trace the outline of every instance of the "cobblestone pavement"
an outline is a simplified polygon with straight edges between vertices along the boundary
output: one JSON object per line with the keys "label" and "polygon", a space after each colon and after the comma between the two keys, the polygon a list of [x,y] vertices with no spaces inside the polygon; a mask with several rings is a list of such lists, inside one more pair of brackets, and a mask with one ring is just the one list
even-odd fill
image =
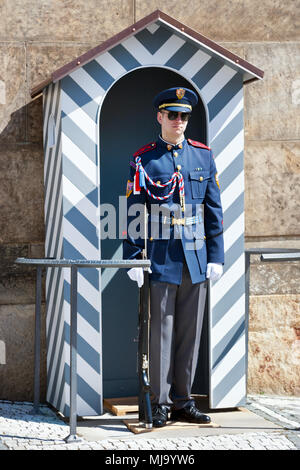
{"label": "cobblestone pavement", "polygon": [[40,414],[36,415],[32,413],[32,403],[0,401],[0,450],[7,450],[140,450],[235,450],[300,450],[300,398],[292,397],[277,397],[250,395],[246,406],[249,410],[281,426],[279,430],[274,431],[233,434],[227,434],[191,437],[165,438],[133,438],[135,437],[102,439],[96,442],[84,441],[66,444],[63,439],[68,435],[69,426],[65,423],[48,407],[43,405],[40,409]]}

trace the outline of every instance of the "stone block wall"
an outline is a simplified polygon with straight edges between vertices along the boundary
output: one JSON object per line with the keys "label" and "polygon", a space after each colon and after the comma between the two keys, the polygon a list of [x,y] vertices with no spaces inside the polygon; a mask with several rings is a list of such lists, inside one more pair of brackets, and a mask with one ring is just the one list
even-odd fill
{"label": "stone block wall", "polygon": [[[43,80],[54,70],[115,34],[158,8],[222,45],[265,71],[264,80],[245,86],[245,171],[246,247],[300,247],[299,177],[300,173],[299,130],[300,126],[299,25],[299,4],[293,0],[282,2],[275,0],[184,0],[180,2],[168,0],[0,0],[0,262],[0,399],[32,400],[34,301],[34,273],[32,269],[14,265],[15,257],[44,257],[42,113],[42,97],[31,100],[30,89]],[[299,385],[295,379],[299,374],[299,306],[300,284],[299,263],[261,264],[254,256],[251,270],[249,340],[249,392],[300,394]],[[44,338],[42,362],[42,399],[45,395],[45,342]]]}

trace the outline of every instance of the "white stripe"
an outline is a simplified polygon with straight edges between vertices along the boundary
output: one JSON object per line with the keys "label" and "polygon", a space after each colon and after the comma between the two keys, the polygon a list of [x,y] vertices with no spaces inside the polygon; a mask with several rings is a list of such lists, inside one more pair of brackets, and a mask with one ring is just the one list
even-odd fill
{"label": "white stripe", "polygon": [[[49,316],[48,314],[46,320],[47,336],[49,330],[49,335],[53,334],[49,329],[50,315],[50,311],[52,310],[53,302],[56,301],[56,307],[59,302],[63,284],[62,273],[58,268],[53,268],[51,269],[47,269],[47,276],[46,280],[47,284],[46,289],[46,295],[47,297],[50,287],[49,283],[52,271],[54,269],[54,274],[52,278],[52,282],[51,289],[47,306],[47,314],[49,311]],[[56,308],[55,310],[52,324],[56,324]],[[55,288],[58,281],[58,290],[55,299],[54,298]],[[50,336],[48,338],[48,347],[50,347]]]}
{"label": "white stripe", "polygon": [[[102,270],[101,279],[101,285],[102,293],[118,271],[118,268],[106,268]],[[112,260],[122,259],[122,243],[121,243],[113,255]]]}
{"label": "white stripe", "polygon": [[141,64],[147,64],[154,63],[153,60],[153,55],[143,46],[141,42],[137,40],[134,36],[133,36],[123,41],[122,46]]}
{"label": "white stripe", "polygon": [[[63,374],[64,367],[65,361],[65,334],[64,325],[65,315],[64,308],[62,308],[62,312],[60,312],[56,322],[52,324],[54,330],[57,326],[57,322],[59,322],[59,327],[57,333],[57,340],[56,342],[55,353],[52,359],[52,367],[51,374],[49,374],[49,368],[50,364],[48,364],[48,375],[47,379],[48,383],[48,389],[52,391],[55,386],[55,390],[56,389],[54,397],[55,403],[57,400],[57,396],[59,392],[61,382]],[[61,356],[59,356],[60,346],[63,341],[63,347]],[[49,360],[52,353],[52,346],[48,351]],[[56,378],[56,382],[54,382],[55,376],[57,372],[57,364],[59,364],[58,373]]]}
{"label": "white stripe", "polygon": [[183,66],[180,70],[180,72],[189,78],[192,78],[211,58],[211,56],[210,56],[201,50],[198,50]]}
{"label": "white stripe", "polygon": [[[49,360],[52,353],[53,345],[53,344],[55,340],[55,332],[56,326],[58,322],[62,322],[61,315],[62,312],[59,311],[61,296],[63,296],[63,292],[64,280],[63,275],[61,275],[58,281],[59,283],[57,293],[57,295],[54,300],[53,297],[55,289],[55,285],[53,284],[51,295],[54,303],[55,301],[55,306],[52,323],[52,328],[50,331],[49,324],[50,318],[48,318],[48,329],[47,336],[48,352]],[[59,350],[59,346],[55,349]],[[62,327],[60,324],[60,331]],[[57,344],[59,345],[59,341]],[[57,355],[57,350],[56,353]]]}
{"label": "white stripe", "polygon": [[222,408],[233,407],[237,405],[242,401],[245,396],[246,392],[246,379],[245,375],[240,378],[240,379],[230,390],[220,402],[216,404],[215,408]]}
{"label": "white stripe", "polygon": [[243,334],[218,364],[212,371],[212,375],[211,379],[213,388],[214,390],[218,384],[225,378],[227,374],[229,374],[237,363],[238,363],[245,353],[245,335]]}
{"label": "white stripe", "polygon": [[244,256],[243,252],[241,255],[229,269],[223,274],[221,278],[212,285],[211,294],[211,308],[213,308],[238,280],[244,275],[245,265]]}
{"label": "white stripe", "polygon": [[[100,297],[98,289],[96,289],[81,273],[79,268],[78,273],[78,293],[89,302],[95,310],[99,311],[100,305],[99,306],[100,301]],[[69,268],[66,272],[65,280],[70,284],[70,270]],[[95,268],[88,268],[91,269],[97,269]],[[99,344],[96,349],[98,350]],[[101,271],[98,268],[97,271]]]}
{"label": "white stripe", "polygon": [[[70,401],[69,400],[69,394],[66,395],[67,392],[66,391],[67,385],[64,379],[64,383],[63,390],[60,403],[57,403],[56,399],[54,402],[55,403],[55,407],[63,413],[65,408],[66,400]],[[68,385],[68,390],[70,390],[69,386]],[[57,398],[58,400],[58,397]]]}
{"label": "white stripe", "polygon": [[81,150],[66,134],[62,134],[62,146],[63,152],[74,165],[79,169],[82,174],[86,176],[86,178],[90,180],[93,185],[97,185],[97,165],[91,161],[85,153],[81,151]]}
{"label": "white stripe", "polygon": [[81,234],[66,218],[63,219],[64,231],[64,239],[66,240],[73,246],[87,259],[97,259],[98,255],[98,250],[90,243],[88,239]]}
{"label": "white stripe", "polygon": [[243,89],[240,89],[236,95],[226,104],[214,118],[210,123],[210,133],[211,139],[210,141],[212,145],[214,140],[227,126],[236,116],[240,112],[243,110]]}
{"label": "white stripe", "polygon": [[[51,186],[53,179],[53,174],[55,174],[54,179],[54,183],[53,190],[55,194],[57,182],[59,169],[61,158],[61,139],[58,134],[59,128],[59,119],[56,123],[55,134],[55,146],[49,152],[49,158],[51,160],[48,166],[45,162],[44,168],[44,172],[45,188],[46,192],[44,205],[47,213],[48,213],[49,203],[49,198],[52,197],[51,190]],[[55,160],[55,155],[57,152],[57,160]],[[48,170],[48,178],[46,181],[47,175],[47,168]],[[52,200],[49,205],[53,204]],[[59,143],[59,148],[58,146]],[[55,166],[56,163],[56,168]]]}
{"label": "white stripe", "polygon": [[96,138],[96,133],[95,128],[96,128],[94,120],[85,112],[83,108],[79,107],[62,89],[61,95],[62,99],[61,101],[62,105],[62,110],[81,130],[84,133],[94,142],[96,143],[97,139]]}
{"label": "white stripe", "polygon": [[124,41],[122,44],[126,49],[130,53],[131,53],[136,60],[143,65],[158,64],[165,64],[177,51],[185,42],[184,40],[173,34],[153,55],[133,36]]}
{"label": "white stripe", "polygon": [[212,329],[211,336],[211,345],[213,349],[225,336],[231,329],[245,314],[245,294],[241,294],[243,295],[235,302],[221,319],[217,323]]}
{"label": "white stripe", "polygon": [[[78,415],[83,416],[92,416],[96,415],[96,410],[95,410],[88,405],[78,393],[77,395],[77,411]],[[66,383],[64,391],[65,400],[63,406],[60,408],[63,410],[65,405],[71,406],[70,405],[70,386]]]}
{"label": "white stripe", "polygon": [[161,46],[161,48],[153,55],[152,62],[150,63],[159,64],[165,64],[177,51],[185,42],[186,41],[174,34]]}
{"label": "white stripe", "polygon": [[221,192],[221,199],[223,211],[224,213],[230,206],[244,191],[244,171],[241,171],[241,172],[224,191]]}
{"label": "white stripe", "polygon": [[[80,336],[97,352],[99,353],[99,332],[96,330],[78,313],[77,318],[78,323],[77,324],[77,331]],[[64,302],[66,310],[70,312],[70,304],[65,300]],[[66,322],[70,327],[70,314],[66,320]]]}
{"label": "white stripe", "polygon": [[[46,192],[45,197],[45,201],[44,205],[47,212],[48,211],[49,201],[51,186],[52,181],[54,172],[57,172],[57,168],[55,166],[55,155],[58,150],[58,163],[60,158],[60,146],[58,149],[58,144],[61,140],[59,134],[60,120],[60,113],[58,119],[56,119],[55,132],[55,146],[50,149],[47,145],[45,150],[44,173],[45,190]],[[48,175],[46,174],[48,169]],[[55,178],[56,180],[56,175]]]}
{"label": "white stripe", "polygon": [[96,102],[99,103],[104,95],[105,91],[93,78],[86,70],[81,67],[72,72],[70,76],[85,92],[88,95]]}
{"label": "white stripe", "polygon": [[50,93],[51,87],[54,85],[49,85],[49,87],[45,88],[43,92],[43,106],[44,114],[43,130],[43,134],[44,150],[46,147],[46,134],[48,122],[49,115],[50,101]]}
{"label": "white stripe", "polygon": [[[66,352],[66,342],[64,342],[61,360],[59,368],[59,372],[58,374],[56,383],[53,385],[57,388],[55,388],[55,393],[54,397],[53,402],[57,404],[56,407],[63,412],[67,397],[66,396],[66,379],[65,374]],[[63,388],[63,392],[61,397],[61,401],[60,403],[58,402],[60,389],[62,383],[64,384]]]}
{"label": "white stripe", "polygon": [[97,228],[100,223],[100,212],[99,208],[96,208],[94,204],[65,176],[63,176],[63,180],[64,196],[69,203],[78,210]]}
{"label": "white stripe", "polygon": [[215,161],[219,175],[223,174],[222,173],[243,150],[244,146],[244,132],[242,129],[229,143],[219,154],[215,154]]}
{"label": "white stripe", "polygon": [[229,250],[229,249],[234,243],[244,232],[244,212],[238,217],[237,217],[224,233],[224,246],[225,252]]}
{"label": "white stripe", "polygon": [[206,84],[201,90],[201,94],[207,104],[214,98],[217,94],[232,78],[237,72],[231,68],[226,65],[224,65]]}
{"label": "white stripe", "polygon": [[[60,104],[59,102],[58,109],[58,114],[59,115],[55,116],[55,111],[57,100],[59,100],[58,91],[59,93],[59,83],[53,85],[54,89],[53,97],[50,106],[48,117],[52,114],[53,114],[56,121],[55,134],[55,142],[57,142],[58,130],[60,122]],[[48,166],[48,159],[55,154],[55,150],[56,146],[51,148],[47,145],[47,142],[45,142],[45,149],[44,174],[45,174],[47,166]],[[49,118],[48,120],[47,118],[47,127],[49,123]],[[53,163],[53,159],[52,158],[51,164]]]}
{"label": "white stripe", "polygon": [[[62,203],[62,186],[58,187],[57,181],[59,172],[61,167],[59,164],[57,167],[57,173],[55,177],[55,182],[52,195],[50,211],[48,215],[48,224],[46,236],[46,244],[48,253],[50,257],[57,256],[57,253],[54,253],[56,241],[61,235],[58,231],[60,222]],[[56,213],[54,213],[56,195],[57,191],[59,193],[57,205],[56,209]],[[52,235],[52,239],[50,239],[51,229],[54,225],[54,227]]]}
{"label": "white stripe", "polygon": [[152,34],[154,34],[160,26],[158,24],[154,23],[145,28]]}
{"label": "white stripe", "polygon": [[108,52],[105,52],[105,53],[101,55],[94,59],[99,63],[100,67],[101,66],[115,79],[119,78],[119,77],[125,73],[126,73],[126,69]]}

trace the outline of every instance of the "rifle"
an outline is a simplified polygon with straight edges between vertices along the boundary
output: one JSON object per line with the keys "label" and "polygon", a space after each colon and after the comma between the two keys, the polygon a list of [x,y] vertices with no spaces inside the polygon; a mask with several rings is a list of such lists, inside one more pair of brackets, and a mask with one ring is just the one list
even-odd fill
{"label": "rifle", "polygon": [[[139,421],[144,423],[146,428],[152,428],[152,414],[150,396],[149,365],[149,344],[150,322],[150,297],[149,274],[148,270],[144,270],[144,281],[143,285],[140,289],[139,308],[139,323],[138,346],[138,365],[139,387]],[[145,204],[144,220],[145,234],[145,248],[143,251],[143,258],[147,260],[147,251],[146,247],[147,233],[147,209]]]}

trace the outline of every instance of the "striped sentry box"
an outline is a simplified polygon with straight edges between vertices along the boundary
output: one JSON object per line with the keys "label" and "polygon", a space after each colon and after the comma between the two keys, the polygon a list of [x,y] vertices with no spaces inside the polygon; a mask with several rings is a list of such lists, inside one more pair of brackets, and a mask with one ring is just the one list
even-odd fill
{"label": "striped sentry box", "polygon": [[[244,403],[246,391],[245,293],[244,270],[244,180],[243,157],[244,140],[243,119],[243,84],[245,76],[261,78],[239,66],[165,20],[157,19],[91,59],[44,89],[45,202],[46,256],[61,258],[86,259],[100,259],[99,154],[99,117],[102,103],[110,87],[126,74],[145,66],[161,67],[171,69],[189,81],[199,93],[207,114],[207,143],[213,151],[219,176],[224,214],[225,261],[224,276],[211,287],[209,325],[210,387],[210,407],[215,408],[235,407]],[[98,270],[79,269],[78,285],[78,415],[97,415],[102,413],[101,328],[101,282]],[[46,282],[47,318],[47,368],[48,378],[47,401],[68,417],[69,411],[69,376],[70,274],[67,269],[49,269]]]}

